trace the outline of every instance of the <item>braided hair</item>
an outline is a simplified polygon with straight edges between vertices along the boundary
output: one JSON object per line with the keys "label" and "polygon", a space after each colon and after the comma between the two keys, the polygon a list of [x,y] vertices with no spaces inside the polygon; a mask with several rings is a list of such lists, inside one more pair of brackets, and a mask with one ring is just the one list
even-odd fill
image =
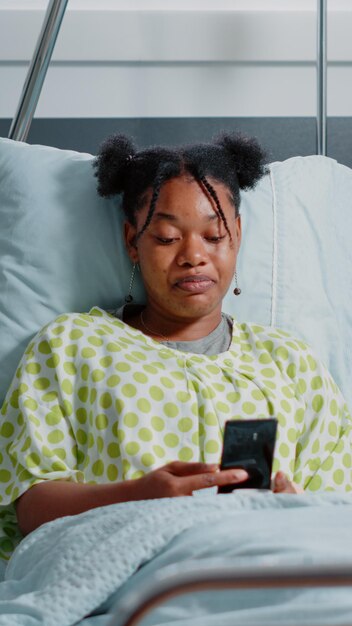
{"label": "braided hair", "polygon": [[251,189],[266,172],[265,161],[266,155],[255,139],[232,133],[218,135],[212,143],[188,145],[174,148],[152,147],[138,152],[133,142],[125,135],[113,135],[103,143],[98,154],[93,163],[98,181],[98,192],[103,198],[123,194],[122,207],[128,221],[132,224],[136,224],[136,214],[145,204],[148,192],[152,191],[148,213],[144,224],[137,236],[138,239],[149,225],[152,219],[160,191],[164,183],[173,178],[183,175],[191,176],[198,182],[214,202],[216,212],[224,224],[226,230],[231,238],[226,218],[215,190],[209,179],[223,184],[228,188],[235,211],[235,215],[239,216],[240,190]]}

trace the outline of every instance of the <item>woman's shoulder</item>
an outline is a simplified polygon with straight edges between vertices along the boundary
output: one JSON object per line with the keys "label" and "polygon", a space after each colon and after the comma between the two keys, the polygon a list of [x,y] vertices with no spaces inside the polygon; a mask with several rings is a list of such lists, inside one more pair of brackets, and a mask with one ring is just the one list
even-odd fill
{"label": "woman's shoulder", "polygon": [[25,354],[29,354],[35,347],[43,354],[58,350],[60,348],[65,348],[69,343],[89,340],[89,336],[106,334],[110,335],[116,331],[116,327],[124,328],[125,324],[108,312],[95,305],[87,312],[69,312],[60,314],[36,332],[28,344]]}
{"label": "woman's shoulder", "polygon": [[[260,363],[274,362],[278,368],[290,378],[292,382],[296,381],[304,387],[308,384],[312,389],[321,385],[330,386],[336,393],[338,388],[330,373],[326,364],[320,356],[317,350],[304,340],[288,330],[284,330],[276,327],[244,322],[237,325],[239,332],[253,348]],[[306,381],[305,385],[302,380]]]}
{"label": "woman's shoulder", "polygon": [[317,363],[321,362],[320,358],[317,354],[313,347],[302,338],[297,336],[289,330],[279,328],[272,326],[268,326],[250,322],[239,322],[234,319],[234,334],[237,334],[240,342],[247,342],[256,353],[269,353],[273,361],[300,364],[301,369],[305,370],[306,366],[311,369],[315,369]]}
{"label": "woman's shoulder", "polygon": [[89,311],[85,312],[75,311],[77,312],[69,312],[61,313],[51,320],[40,329],[37,334],[39,336],[49,333],[53,333],[59,335],[65,330],[73,326],[80,328],[85,328],[106,322],[114,324],[118,323],[119,318],[115,316],[112,311],[102,309],[98,306],[94,306]]}
{"label": "woman's shoulder", "polygon": [[277,327],[264,325],[252,322],[240,322],[233,318],[233,322],[240,335],[251,337],[262,343],[269,342],[268,346],[272,344],[286,345],[293,350],[310,350],[311,348],[309,344],[303,339],[299,337],[289,330],[283,329]]}

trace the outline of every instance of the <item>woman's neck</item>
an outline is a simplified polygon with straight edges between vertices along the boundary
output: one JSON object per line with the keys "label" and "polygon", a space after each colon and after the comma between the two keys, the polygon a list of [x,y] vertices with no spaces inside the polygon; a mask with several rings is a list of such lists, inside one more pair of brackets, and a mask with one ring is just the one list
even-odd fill
{"label": "woman's neck", "polygon": [[212,312],[208,315],[190,319],[163,314],[148,306],[131,305],[127,305],[124,310],[124,321],[133,327],[141,331],[155,340],[162,341],[194,341],[207,336],[217,328],[221,321],[221,309]]}

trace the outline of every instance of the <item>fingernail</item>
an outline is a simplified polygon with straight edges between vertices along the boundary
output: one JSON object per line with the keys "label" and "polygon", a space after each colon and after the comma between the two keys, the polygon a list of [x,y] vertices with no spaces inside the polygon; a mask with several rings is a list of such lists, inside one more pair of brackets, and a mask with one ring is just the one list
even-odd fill
{"label": "fingernail", "polygon": [[233,472],[233,477],[236,481],[240,482],[245,480],[248,479],[248,474],[245,470],[241,469],[238,469]]}

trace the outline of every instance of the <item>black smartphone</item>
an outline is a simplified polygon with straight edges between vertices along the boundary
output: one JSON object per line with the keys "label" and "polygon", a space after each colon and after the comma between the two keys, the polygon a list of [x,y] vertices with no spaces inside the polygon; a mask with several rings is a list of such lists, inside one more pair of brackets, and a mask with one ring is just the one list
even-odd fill
{"label": "black smartphone", "polygon": [[235,420],[227,421],[225,425],[223,449],[220,469],[240,468],[245,469],[248,473],[250,477],[241,484],[226,485],[218,488],[218,493],[228,493],[240,488],[270,489],[272,466],[276,437],[277,427],[277,418],[263,418],[265,419],[241,420]]}

